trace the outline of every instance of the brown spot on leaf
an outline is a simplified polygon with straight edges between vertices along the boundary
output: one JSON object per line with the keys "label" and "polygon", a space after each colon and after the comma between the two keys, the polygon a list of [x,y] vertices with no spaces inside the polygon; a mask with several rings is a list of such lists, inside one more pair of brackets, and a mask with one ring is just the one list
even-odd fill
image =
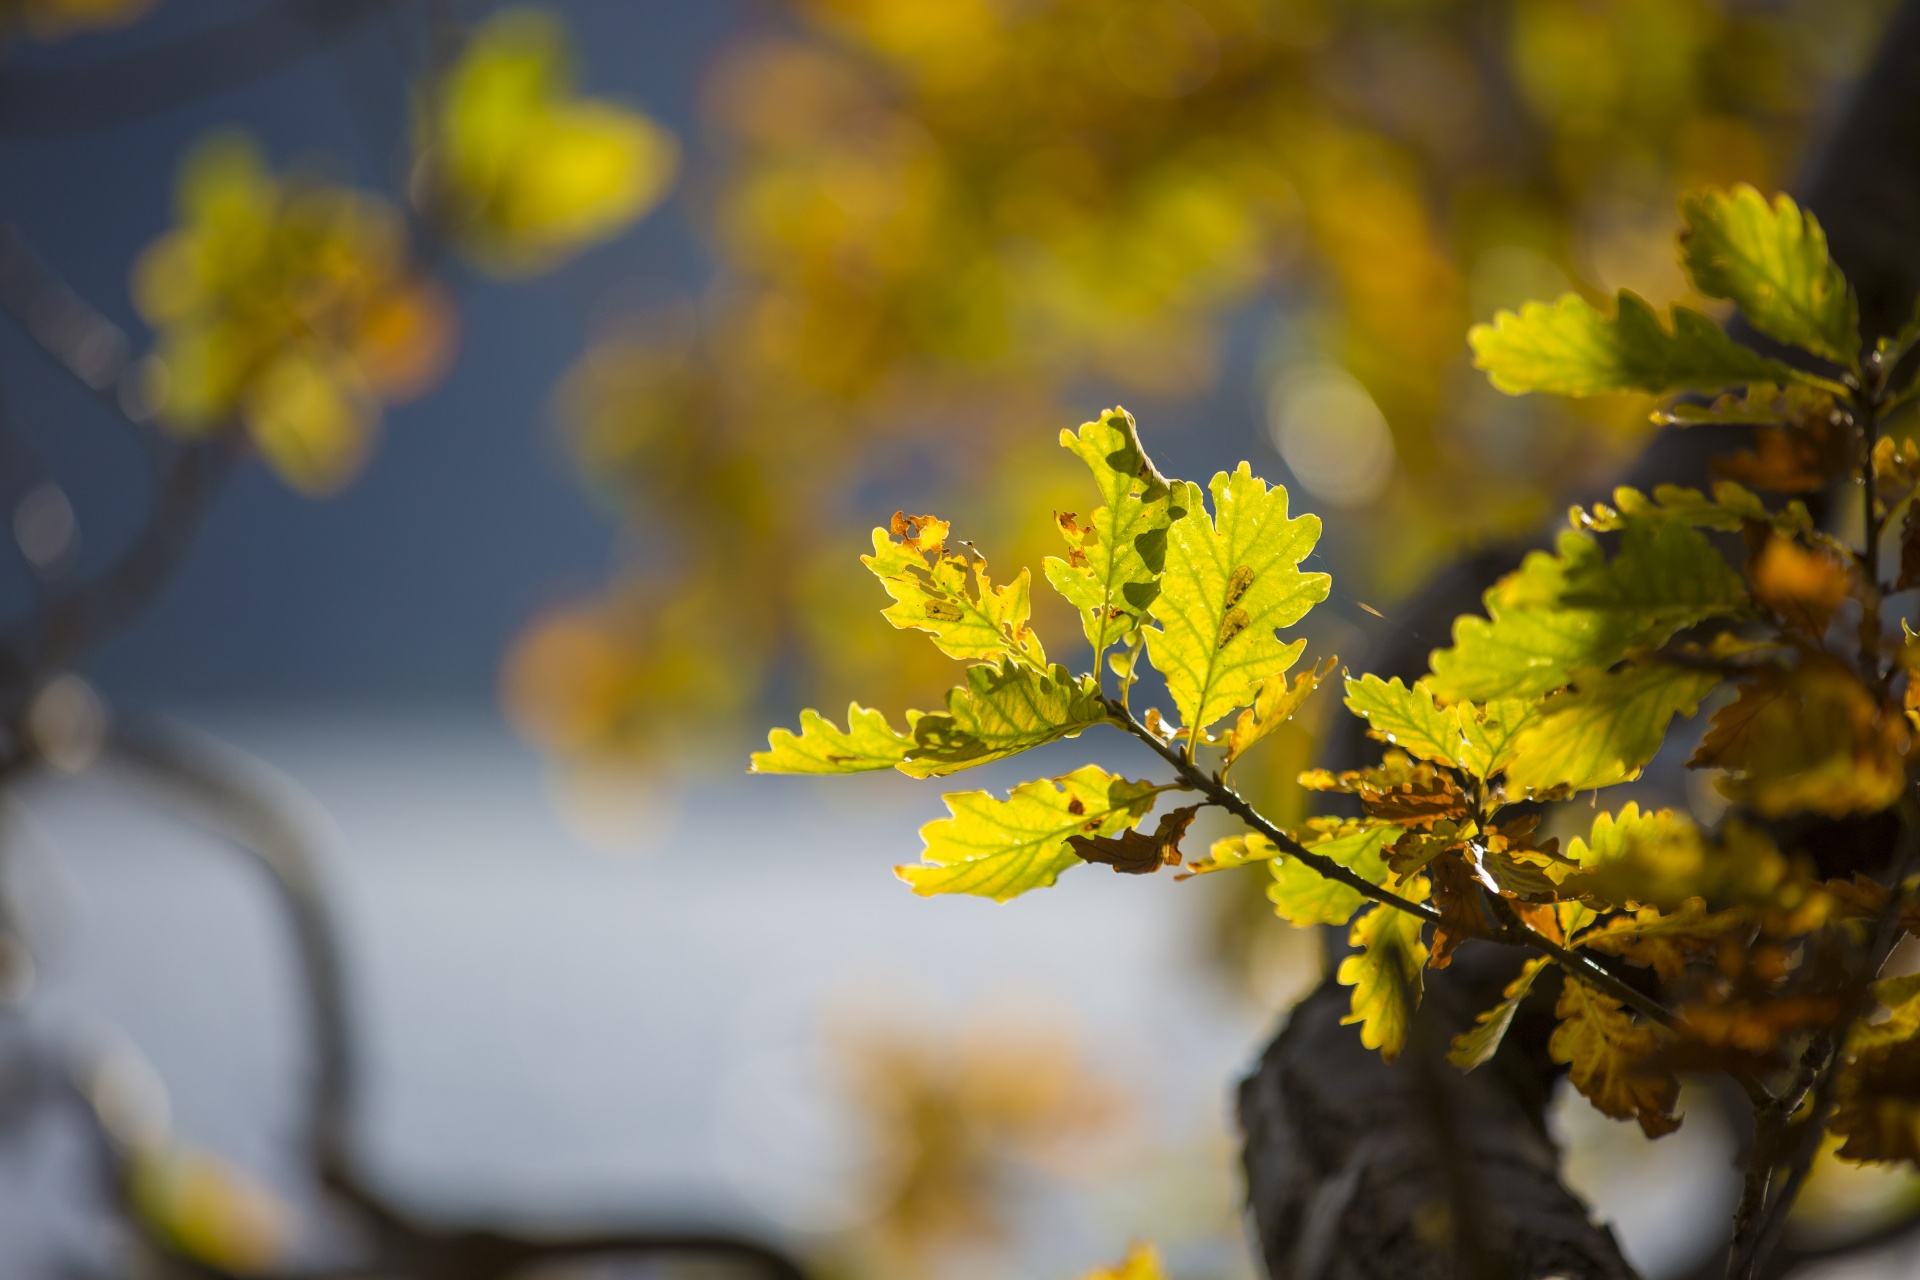
{"label": "brown spot on leaf", "polygon": [[1216,649],[1224,649],[1232,639],[1246,629],[1250,620],[1246,609],[1233,608],[1223,617]]}
{"label": "brown spot on leaf", "polygon": [[1069,813],[1077,816],[1085,814],[1085,805],[1078,796],[1070,798],[1067,808]]}
{"label": "brown spot on leaf", "polygon": [[1252,584],[1255,576],[1250,567],[1241,565],[1234,568],[1228,578],[1225,604],[1229,609],[1238,604]]}
{"label": "brown spot on leaf", "polygon": [[946,601],[930,600],[925,603],[925,612],[928,617],[939,621],[958,622],[965,616],[961,607]]}

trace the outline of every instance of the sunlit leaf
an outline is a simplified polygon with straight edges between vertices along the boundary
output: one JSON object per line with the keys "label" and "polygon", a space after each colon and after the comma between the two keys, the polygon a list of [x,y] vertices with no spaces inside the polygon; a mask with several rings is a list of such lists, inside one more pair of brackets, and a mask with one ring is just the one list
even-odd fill
{"label": "sunlit leaf", "polygon": [[1556,554],[1530,552],[1520,569],[1497,582],[1483,597],[1489,617],[1463,616],[1455,621],[1452,647],[1434,652],[1428,686],[1447,699],[1481,701],[1543,694],[1566,684],[1576,671],[1610,667],[1634,648],[1658,645],[1683,628],[1711,617],[1738,612],[1746,598],[1739,576],[1703,534],[1674,518],[1625,519],[1617,555],[1608,561],[1595,539],[1577,532],[1562,533]]}
{"label": "sunlit leaf", "polygon": [[1337,665],[1337,658],[1328,655],[1310,670],[1298,673],[1290,684],[1284,673],[1272,676],[1262,683],[1250,708],[1241,712],[1227,735],[1223,766],[1232,764],[1248,749],[1292,717]]}
{"label": "sunlit leaf", "polygon": [[1462,741],[1459,764],[1475,777],[1490,778],[1504,771],[1512,761],[1520,735],[1532,724],[1540,710],[1540,703],[1532,699],[1500,699],[1481,705],[1455,704],[1461,715]]}
{"label": "sunlit leaf", "polygon": [[1478,1015],[1473,1028],[1454,1037],[1447,1055],[1449,1062],[1464,1071],[1470,1071],[1490,1060],[1498,1049],[1521,1003],[1530,992],[1535,979],[1544,968],[1553,962],[1551,957],[1539,956],[1528,960],[1514,980],[1505,987],[1502,1001]]}
{"label": "sunlit leaf", "polygon": [[1006,657],[998,666],[983,663],[967,668],[964,685],[949,692],[947,712],[921,715],[913,725],[912,744],[899,769],[914,777],[940,776],[1000,759],[1084,730],[1110,718],[1096,679],[1090,675],[1075,676],[1056,663],[1042,672]]}
{"label": "sunlit leaf", "polygon": [[1167,1275],[1159,1251],[1151,1243],[1139,1242],[1132,1245],[1123,1261],[1113,1268],[1096,1268],[1083,1276],[1081,1280],[1167,1280]]}
{"label": "sunlit leaf", "polygon": [[768,749],[751,755],[750,772],[789,774],[836,774],[888,769],[903,762],[914,738],[891,727],[883,714],[855,703],[849,704],[848,729],[843,731],[811,708],[800,712],[800,734],[779,727],[770,732]]}
{"label": "sunlit leaf", "polygon": [[[1367,900],[1359,891],[1339,881],[1324,876],[1300,860],[1269,852],[1273,880],[1266,892],[1278,915],[1297,927],[1346,924]],[[1382,851],[1401,836],[1401,829],[1383,825],[1365,825],[1321,840],[1301,842],[1315,853],[1328,858],[1371,883],[1382,884],[1390,877]],[[1245,836],[1249,848],[1272,850],[1273,846],[1257,835]]]}
{"label": "sunlit leaf", "polygon": [[1769,202],[1753,187],[1743,184],[1726,191],[1702,190],[1683,196],[1680,206],[1685,225],[1680,237],[1683,262],[1696,288],[1706,296],[1732,300],[1757,330],[1781,342],[1799,347],[1843,367],[1856,367],[1860,349],[1857,303],[1849,284],[1829,256],[1826,237],[1816,218],[1782,193]]}
{"label": "sunlit leaf", "polygon": [[1060,872],[1081,862],[1068,848],[1068,837],[1112,835],[1139,820],[1152,806],[1156,787],[1146,782],[1130,782],[1090,764],[1059,778],[1021,783],[1004,800],[982,790],[943,796],[952,816],[930,822],[920,830],[925,845],[920,865],[896,867],[896,873],[920,895],[962,893],[1004,900],[1053,883]]}
{"label": "sunlit leaf", "polygon": [[1199,488],[1188,481],[1176,484],[1172,503],[1185,511],[1170,527],[1166,565],[1151,616],[1162,625],[1146,629],[1149,657],[1165,678],[1184,726],[1197,735],[1229,712],[1251,703],[1263,682],[1291,667],[1305,642],[1281,643],[1275,629],[1295,623],[1327,596],[1330,580],[1324,573],[1302,573],[1297,566],[1318,540],[1321,521],[1309,514],[1289,519],[1286,489],[1260,481],[1244,462],[1233,474],[1218,473],[1210,483],[1215,515],[1209,517]]}
{"label": "sunlit leaf", "polygon": [[1670,331],[1651,307],[1631,291],[1621,290],[1613,316],[1601,312],[1577,295],[1568,294],[1554,304],[1528,302],[1519,312],[1501,311],[1491,324],[1476,325],[1469,334],[1478,368],[1485,370],[1494,386],[1510,394],[1537,392],[1574,396],[1633,391],[1661,394],[1689,390],[1711,391],[1754,381],[1782,382],[1796,376],[1790,369],[1732,341],[1710,318],[1685,307],[1674,307]]}
{"label": "sunlit leaf", "polygon": [[1648,1137],[1658,1137],[1677,1129],[1681,1118],[1673,1112],[1680,1092],[1676,1077],[1657,1063],[1658,1038],[1651,1028],[1637,1024],[1616,999],[1569,975],[1565,980],[1555,1012],[1560,1021],[1548,1043],[1551,1059],[1569,1066],[1568,1080],[1604,1114],[1616,1119],[1636,1119]]}
{"label": "sunlit leaf", "polygon": [[1165,563],[1167,528],[1174,515],[1168,481],[1157,472],[1141,445],[1133,415],[1118,407],[1081,426],[1078,434],[1062,429],[1060,443],[1087,463],[1104,502],[1083,525],[1070,513],[1056,513],[1056,522],[1070,549],[1067,558],[1049,557],[1044,564],[1047,579],[1078,610],[1097,664],[1101,652],[1137,629],[1159,590],[1159,577]]}
{"label": "sunlit leaf", "polygon": [[928,631],[941,652],[957,659],[993,659],[1010,656],[1044,670],[1045,651],[1030,625],[1030,576],[1024,568],[1007,586],[993,586],[983,558],[951,551],[945,546],[946,523],[927,517],[908,517],[897,512],[891,527],[873,529],[873,555],[860,557],[896,602],[882,612],[896,628]]}
{"label": "sunlit leaf", "polygon": [[1353,987],[1350,1012],[1341,1023],[1360,1023],[1363,1046],[1380,1051],[1383,1061],[1394,1062],[1402,1050],[1422,993],[1427,949],[1421,938],[1421,917],[1381,903],[1355,921],[1349,933],[1349,944],[1364,950],[1342,960],[1335,975],[1338,983]]}
{"label": "sunlit leaf", "polygon": [[[1346,680],[1346,705],[1354,714],[1367,721],[1369,733],[1421,759],[1448,766],[1459,765],[1464,745],[1461,708],[1437,706],[1425,682],[1416,682],[1410,689],[1397,678],[1385,683],[1372,674]],[[1473,716],[1471,707],[1465,709],[1467,717]]]}
{"label": "sunlit leaf", "polygon": [[1748,926],[1750,917],[1736,909],[1709,913],[1703,900],[1691,897],[1669,912],[1649,905],[1632,915],[1618,915],[1582,936],[1579,945],[1616,955],[1635,965],[1653,968],[1661,979],[1671,981],[1680,975],[1689,959],[1711,955],[1731,934]]}
{"label": "sunlit leaf", "polygon": [[1657,752],[1674,715],[1693,715],[1700,701],[1720,683],[1719,674],[1656,662],[1643,662],[1618,671],[1593,672],[1579,676],[1573,689],[1548,699],[1535,720],[1517,739],[1506,775],[1510,786],[1544,792],[1563,785],[1576,791],[1612,785],[1635,778]]}

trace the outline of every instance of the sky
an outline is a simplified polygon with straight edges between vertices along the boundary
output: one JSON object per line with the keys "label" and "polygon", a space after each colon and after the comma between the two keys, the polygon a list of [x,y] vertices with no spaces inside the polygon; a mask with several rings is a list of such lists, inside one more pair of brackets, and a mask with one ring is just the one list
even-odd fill
{"label": "sky", "polygon": [[[591,588],[616,555],[617,521],[579,484],[545,413],[548,394],[598,323],[635,300],[696,288],[707,268],[679,194],[628,233],[533,281],[498,283],[449,263],[443,274],[460,299],[463,332],[458,366],[429,398],[392,410],[372,464],[348,491],[320,502],[297,495],[257,464],[240,468],[216,502],[183,569],[151,614],[101,652],[90,673],[114,701],[135,704],[485,702],[494,699],[501,657],[518,628],[545,603]],[[275,166],[318,156],[341,178],[391,192],[406,125],[403,31],[377,15],[262,77],[108,127],[50,135],[0,104],[0,221],[14,225],[41,258],[144,348],[150,340],[131,308],[126,277],[138,250],[170,224],[174,165],[203,131],[239,123],[259,137]],[[128,431],[9,323],[0,320],[0,402],[75,503],[88,565],[112,554],[146,509],[146,477]],[[674,4],[667,0],[572,0],[554,5],[572,24],[584,90],[642,106],[686,141],[695,133],[696,89],[705,66],[748,14],[743,3]],[[266,7],[251,0],[166,0],[131,30],[9,51],[15,67],[50,70],[115,58]],[[17,619],[32,597],[17,556],[0,567],[0,615]]]}

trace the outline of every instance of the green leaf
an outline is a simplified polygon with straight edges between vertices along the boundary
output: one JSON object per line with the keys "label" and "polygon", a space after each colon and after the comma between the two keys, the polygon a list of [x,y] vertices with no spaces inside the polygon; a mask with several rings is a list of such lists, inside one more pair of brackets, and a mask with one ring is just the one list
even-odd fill
{"label": "green leaf", "polygon": [[1623,858],[1636,843],[1663,843],[1676,836],[1690,836],[1697,830],[1692,819],[1668,809],[1642,811],[1635,802],[1630,801],[1614,814],[1602,813],[1595,819],[1588,838],[1573,837],[1566,851],[1569,859],[1586,871]]}
{"label": "green leaf", "polygon": [[1196,738],[1221,717],[1251,702],[1262,683],[1293,665],[1305,642],[1281,643],[1275,629],[1295,623],[1328,595],[1330,580],[1324,573],[1301,573],[1297,566],[1318,540],[1321,524],[1312,514],[1288,519],[1286,490],[1255,478],[1244,461],[1233,474],[1217,473],[1210,484],[1215,514],[1210,519],[1196,484],[1177,481],[1172,502],[1185,512],[1171,524],[1161,591],[1150,610],[1161,626],[1146,628],[1149,657],[1166,681],[1183,723]]}
{"label": "green leaf", "polygon": [[927,516],[909,517],[896,513],[892,527],[873,530],[874,554],[861,558],[896,602],[883,613],[897,629],[917,628],[930,633],[937,648],[951,657],[962,660],[1013,657],[1044,670],[1046,664],[1044,649],[1027,622],[1030,615],[1030,576],[1024,568],[1009,585],[993,586],[984,558],[950,552],[945,547],[946,523]]}
{"label": "green leaf", "polygon": [[[1270,857],[1273,881],[1266,892],[1278,915],[1297,927],[1345,924],[1367,900],[1356,888],[1324,876],[1297,858],[1283,857],[1275,846],[1257,834],[1245,837],[1249,849],[1262,848],[1261,856]],[[1399,827],[1375,825],[1348,830],[1317,841],[1300,841],[1305,847],[1342,865],[1370,883],[1383,884],[1389,875],[1383,851],[1404,833]],[[1221,851],[1216,844],[1214,855],[1217,861]]]}
{"label": "green leaf", "polygon": [[1343,1024],[1360,1023],[1363,1046],[1379,1050],[1384,1061],[1391,1062],[1399,1057],[1422,993],[1424,968],[1428,952],[1421,938],[1422,918],[1381,903],[1355,921],[1349,933],[1349,944],[1365,950],[1342,960],[1335,975],[1340,984],[1354,987],[1349,1014],[1341,1020]]}
{"label": "green leaf", "polygon": [[882,713],[853,703],[849,705],[848,729],[844,732],[811,708],[800,712],[800,734],[778,727],[770,732],[768,749],[751,755],[750,772],[776,774],[842,774],[893,768],[904,760],[914,740],[890,726]]}
{"label": "green leaf", "polygon": [[1453,647],[1432,653],[1429,685],[1437,695],[1452,700],[1483,701],[1543,694],[1567,683],[1576,671],[1612,666],[1634,648],[1657,646],[1681,629],[1710,617],[1736,613],[1746,601],[1740,578],[1705,536],[1676,519],[1623,518],[1619,555],[1607,562],[1597,541],[1574,531],[1561,534],[1557,553],[1531,552],[1517,571],[1500,580],[1483,596],[1489,618],[1464,616],[1455,621]]}
{"label": "green leaf", "polygon": [[1062,429],[1060,443],[1087,463],[1104,502],[1082,526],[1070,512],[1056,512],[1056,522],[1069,548],[1068,558],[1049,557],[1045,562],[1045,574],[1057,591],[1080,611],[1083,627],[1093,650],[1096,671],[1101,653],[1137,628],[1159,590],[1159,576],[1164,566],[1168,525],[1174,517],[1169,484],[1153,466],[1140,443],[1133,415],[1118,407],[1081,426],[1078,434]]}
{"label": "green leaf", "polygon": [[1770,204],[1755,188],[1742,184],[1728,191],[1707,190],[1687,194],[1680,203],[1685,226],[1680,237],[1684,265],[1696,288],[1706,296],[1732,300],[1756,329],[1781,342],[1796,346],[1843,367],[1857,370],[1860,345],[1857,302],[1847,280],[1829,257],[1827,239],[1816,218],[1782,194]]}
{"label": "green leaf", "polygon": [[1136,822],[1148,812],[1159,789],[1150,783],[1127,781],[1090,764],[1062,777],[1019,784],[1004,801],[983,790],[943,796],[952,816],[927,823],[920,831],[925,845],[921,865],[896,867],[896,873],[919,895],[963,893],[1004,901],[1027,891],[1052,884],[1062,870],[1081,862],[1067,847],[1072,835],[1112,835]]}
{"label": "green leaf", "polygon": [[[1367,721],[1370,734],[1419,758],[1452,767],[1459,765],[1464,743],[1462,708],[1438,706],[1425,682],[1416,682],[1410,689],[1397,678],[1387,683],[1370,674],[1346,681],[1346,704],[1353,713]],[[1466,717],[1472,718],[1472,708],[1464,708]]]}
{"label": "green leaf", "polygon": [[1793,500],[1777,511],[1770,510],[1756,494],[1736,482],[1724,480],[1714,483],[1710,496],[1697,489],[1671,485],[1656,486],[1651,499],[1639,491],[1623,485],[1613,492],[1614,505],[1596,504],[1589,508],[1573,507],[1569,518],[1576,528],[1598,532],[1621,530],[1636,522],[1646,523],[1658,519],[1672,520],[1689,526],[1737,533],[1749,522],[1770,525],[1785,535],[1811,535],[1814,525],[1804,502]]}
{"label": "green leaf", "polygon": [[1666,328],[1652,308],[1633,292],[1621,290],[1615,315],[1607,316],[1578,296],[1569,293],[1554,304],[1528,302],[1519,312],[1501,311],[1491,324],[1476,325],[1468,334],[1478,368],[1486,371],[1494,387],[1511,395],[1538,392],[1575,396],[1634,391],[1662,394],[1688,390],[1710,391],[1755,381],[1784,381],[1799,377],[1793,370],[1732,341],[1710,318],[1684,307],[1673,307],[1673,329]]}
{"label": "green leaf", "polygon": [[1756,382],[1716,397],[1706,404],[1681,400],[1653,412],[1651,418],[1656,424],[1686,426],[1717,425],[1770,425],[1805,422],[1827,418],[1836,411],[1831,390],[1797,383],[1781,384]]}
{"label": "green leaf", "polygon": [[1461,710],[1472,707],[1473,714],[1461,716],[1462,742],[1459,765],[1474,777],[1488,779],[1505,770],[1512,761],[1519,737],[1533,722],[1540,709],[1540,703],[1533,699],[1500,699],[1484,704],[1459,704]]}
{"label": "green leaf", "polygon": [[1693,715],[1701,699],[1720,683],[1720,675],[1649,661],[1615,672],[1592,672],[1579,677],[1574,688],[1545,702],[1539,718],[1519,737],[1506,777],[1511,786],[1542,792],[1563,784],[1576,791],[1617,784],[1635,778],[1658,750],[1674,714]]}
{"label": "green leaf", "polygon": [[1527,961],[1516,978],[1504,989],[1502,1001],[1478,1015],[1475,1027],[1454,1037],[1446,1058],[1463,1071],[1470,1071],[1490,1060],[1498,1049],[1520,1005],[1530,991],[1536,977],[1553,959],[1547,956],[1538,956]]}
{"label": "green leaf", "polygon": [[915,777],[935,777],[998,760],[1105,722],[1109,715],[1095,676],[1075,676],[1058,663],[1041,672],[1008,658],[999,665],[979,664],[966,669],[966,684],[948,692],[947,712],[920,715],[914,724],[911,745],[899,770]]}

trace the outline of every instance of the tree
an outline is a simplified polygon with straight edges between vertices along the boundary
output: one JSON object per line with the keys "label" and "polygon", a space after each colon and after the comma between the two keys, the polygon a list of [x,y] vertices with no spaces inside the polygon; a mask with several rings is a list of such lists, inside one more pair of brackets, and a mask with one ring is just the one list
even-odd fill
{"label": "tree", "polygon": [[[1545,1055],[1597,1109],[1660,1137],[1680,1126],[1678,1070],[1716,1070],[1745,1092],[1753,1114],[1744,1189],[1729,1232],[1727,1275],[1747,1280],[1766,1265],[1824,1142],[1842,1159],[1920,1164],[1920,976],[1881,976],[1898,940],[1920,930],[1920,818],[1907,765],[1920,724],[1920,638],[1888,634],[1885,597],[1920,587],[1920,515],[1903,520],[1898,570],[1880,558],[1890,523],[1920,492],[1920,447],[1886,432],[1920,392],[1920,298],[1898,332],[1863,340],[1858,300],[1813,214],[1745,186],[1692,193],[1683,204],[1682,262],[1699,293],[1733,302],[1752,329],[1794,355],[1770,358],[1683,306],[1664,319],[1628,290],[1604,312],[1576,294],[1502,314],[1470,335],[1479,366],[1503,392],[1692,394],[1661,414],[1696,431],[1756,426],[1755,447],[1717,457],[1721,470],[1775,493],[1821,492],[1850,480],[1864,491],[1853,536],[1822,530],[1799,498],[1771,504],[1733,478],[1701,489],[1617,490],[1612,504],[1573,509],[1571,531],[1495,583],[1416,682],[1348,675],[1345,705],[1387,749],[1377,764],[1300,774],[1301,787],[1350,796],[1359,811],[1282,828],[1239,794],[1231,770],[1328,676],[1332,660],[1288,680],[1305,644],[1278,636],[1329,595],[1327,575],[1300,571],[1322,528],[1243,464],[1201,486],[1161,475],[1125,410],[1107,411],[1060,441],[1089,467],[1102,506],[1054,515],[1068,554],[1047,560],[1046,579],[1081,615],[1091,670],[1052,665],[1033,625],[1028,572],[995,586],[986,561],[941,518],[896,513],[863,561],[893,600],[884,616],[970,666],[940,712],[907,712],[904,730],[855,702],[844,729],[811,710],[752,759],[755,772],[829,774],[888,769],[938,778],[1104,726],[1133,736],[1160,759],[1163,781],[1115,775],[1094,764],[995,793],[947,793],[948,816],[923,826],[921,862],[895,869],[916,893],[1015,898],[1086,862],[1137,875],[1185,865],[1182,877],[1264,866],[1275,912],[1294,925],[1346,926],[1348,953],[1314,1003],[1347,986],[1345,1025],[1389,1067],[1407,1053],[1428,1097],[1401,1120],[1400,1151],[1380,1154],[1335,1133],[1309,1158],[1406,1177],[1348,1187],[1368,1212],[1264,1222],[1274,1274],[1320,1274],[1337,1235],[1355,1272],[1628,1275],[1627,1267],[1534,1150],[1516,1156],[1514,1103],[1487,1089],[1456,1096],[1418,1019],[1426,977],[1474,942],[1532,952],[1504,984],[1444,1054],[1465,1073],[1490,1064],[1536,987],[1553,1002]],[[1716,827],[1628,803],[1567,843],[1543,835],[1541,807],[1638,778],[1680,718],[1730,688],[1688,766],[1714,770],[1731,807]],[[1351,1038],[1338,1037],[1281,1088],[1354,1106],[1354,1078]],[[1221,809],[1246,827],[1195,858],[1180,843],[1202,807]],[[1133,703],[1146,660],[1179,717]],[[1250,1173],[1261,1153],[1264,1073],[1249,1088]],[[1823,847],[1806,821],[1850,823],[1842,855]],[[1738,569],[1708,533],[1739,535]],[[1430,1203],[1438,1226],[1410,1221]]]}

